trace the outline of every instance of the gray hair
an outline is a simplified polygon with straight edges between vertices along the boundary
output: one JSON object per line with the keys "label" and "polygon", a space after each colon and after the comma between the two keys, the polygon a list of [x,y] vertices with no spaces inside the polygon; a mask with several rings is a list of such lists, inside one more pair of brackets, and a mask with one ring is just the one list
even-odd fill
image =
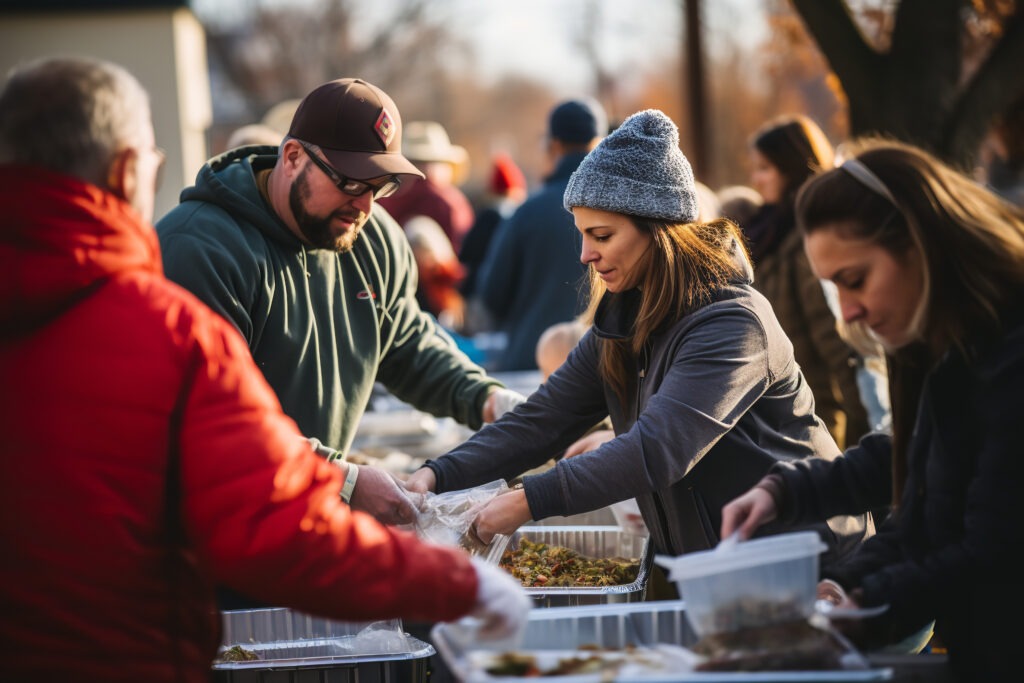
{"label": "gray hair", "polygon": [[106,187],[108,169],[116,154],[123,148],[141,142],[142,128],[150,113],[148,95],[138,81],[127,70],[113,63],[89,58],[62,57],[41,59],[13,68],[0,95],[0,163],[31,164],[74,176],[101,187]]}

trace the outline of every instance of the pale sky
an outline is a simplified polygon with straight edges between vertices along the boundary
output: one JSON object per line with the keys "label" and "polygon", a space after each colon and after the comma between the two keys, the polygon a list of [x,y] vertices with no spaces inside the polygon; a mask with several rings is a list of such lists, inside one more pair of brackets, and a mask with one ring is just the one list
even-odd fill
{"label": "pale sky", "polygon": [[[574,43],[582,30],[581,19],[590,0],[449,0],[437,3],[438,11],[451,18],[453,28],[475,44],[478,72],[485,77],[496,77],[505,73],[521,73],[541,79],[559,89],[576,86],[591,74]],[[613,72],[632,66],[648,71],[657,68],[657,60],[678,59],[682,30],[680,17],[682,0],[598,0],[602,20],[599,41],[606,64]],[[754,44],[760,40],[764,24],[759,0],[704,0],[705,46],[710,50],[715,42],[711,37],[717,34]],[[199,18],[210,15],[237,17],[258,4],[288,5],[308,4],[311,0],[192,0],[192,6]],[[366,20],[372,25],[390,12],[388,8],[400,0],[361,0],[366,6]]]}

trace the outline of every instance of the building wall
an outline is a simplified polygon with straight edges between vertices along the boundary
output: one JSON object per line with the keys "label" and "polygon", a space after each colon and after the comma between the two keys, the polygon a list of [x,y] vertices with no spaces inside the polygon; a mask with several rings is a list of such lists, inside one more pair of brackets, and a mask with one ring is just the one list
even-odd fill
{"label": "building wall", "polygon": [[155,218],[159,217],[176,205],[181,188],[194,182],[195,174],[208,157],[207,132],[212,119],[204,30],[190,9],[182,7],[93,11],[68,11],[0,13],[0,70],[4,74],[17,63],[41,57],[81,55],[113,61],[125,67],[137,77],[150,94],[157,145],[167,150],[167,163],[162,184],[156,198]]}

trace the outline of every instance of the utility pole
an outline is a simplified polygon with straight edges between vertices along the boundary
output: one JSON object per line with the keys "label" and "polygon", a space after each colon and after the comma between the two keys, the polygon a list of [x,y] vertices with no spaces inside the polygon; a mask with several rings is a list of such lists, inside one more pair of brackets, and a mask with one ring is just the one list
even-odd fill
{"label": "utility pole", "polygon": [[707,104],[702,43],[701,0],[682,0],[685,25],[685,36],[682,55],[686,74],[686,100],[683,104],[683,110],[689,113],[689,133],[690,147],[685,152],[692,165],[697,179],[713,187],[714,183],[714,173],[708,143],[710,136],[707,117]]}

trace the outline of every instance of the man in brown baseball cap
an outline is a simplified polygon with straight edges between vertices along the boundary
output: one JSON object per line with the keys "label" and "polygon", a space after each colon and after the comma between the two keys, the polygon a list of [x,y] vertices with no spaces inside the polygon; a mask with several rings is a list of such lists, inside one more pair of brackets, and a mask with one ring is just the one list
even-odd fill
{"label": "man in brown baseball cap", "polygon": [[239,329],[283,407],[305,436],[319,440],[321,453],[357,475],[355,489],[342,492],[344,500],[388,523],[409,523],[415,517],[414,505],[395,477],[371,466],[357,467],[344,461],[376,381],[414,407],[437,416],[450,416],[474,429],[495,418],[495,405],[506,405],[509,391],[463,354],[432,317],[420,310],[415,297],[417,282],[415,261],[401,228],[375,200],[394,192],[406,177],[423,175],[401,154],[402,120],[394,101],[378,87],[357,78],[343,78],[320,85],[300,102],[281,146],[241,146],[212,159],[199,171],[195,185],[182,191],[181,203],[157,223],[166,276],[190,290]]}
{"label": "man in brown baseball cap", "polygon": [[327,160],[334,168],[343,169],[355,179],[364,179],[405,174],[424,177],[415,165],[401,155],[402,125],[397,108],[391,98],[376,86],[359,79],[345,78],[323,84],[306,96],[298,106],[287,136],[318,146]]}

